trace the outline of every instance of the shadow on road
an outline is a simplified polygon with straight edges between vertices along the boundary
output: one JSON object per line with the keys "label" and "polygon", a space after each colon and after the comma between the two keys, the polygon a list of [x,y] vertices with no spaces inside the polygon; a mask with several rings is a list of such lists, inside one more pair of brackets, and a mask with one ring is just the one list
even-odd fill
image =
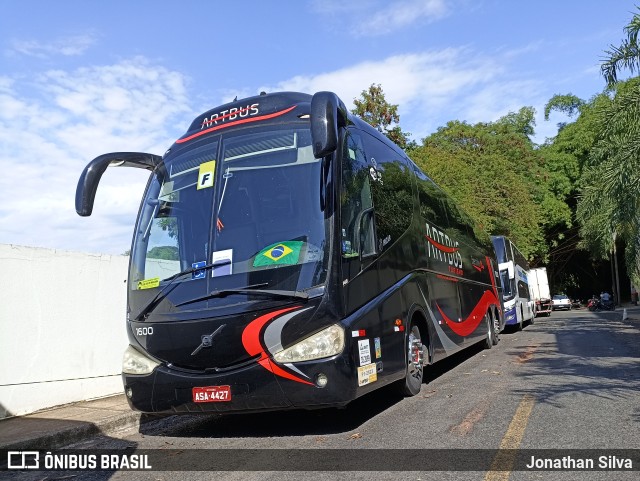
{"label": "shadow on road", "polygon": [[[140,429],[141,433],[147,436],[201,437],[214,438],[305,436],[347,433],[357,429],[364,423],[400,402],[403,398],[393,386],[386,386],[355,400],[343,408],[329,408],[313,410],[303,410],[281,411],[247,414],[247,413],[220,415],[190,416],[193,422],[183,423],[177,422],[175,426],[167,426],[159,431],[148,424],[143,424]],[[472,358],[483,350],[481,344],[477,344],[426,368],[422,393],[429,383]]]}
{"label": "shadow on road", "polygon": [[533,343],[525,353],[514,350],[508,353],[524,365],[524,369],[515,375],[525,378],[527,387],[516,391],[521,394],[533,394],[538,401],[560,406],[568,399],[562,395],[580,393],[599,397],[604,400],[635,397],[640,391],[640,332],[634,326],[620,321],[621,312],[604,312],[600,313],[580,312],[549,319],[530,327],[535,332],[554,335],[555,341]]}
{"label": "shadow on road", "polygon": [[149,429],[144,424],[139,431],[147,436],[166,435],[177,437],[233,438],[238,437],[271,437],[321,435],[348,432],[355,429],[368,420],[400,401],[402,397],[390,389],[383,388],[357,399],[343,409],[331,408],[312,410],[298,410],[257,413],[246,413],[193,417],[194,422],[176,426],[171,429],[164,429],[160,432]]}

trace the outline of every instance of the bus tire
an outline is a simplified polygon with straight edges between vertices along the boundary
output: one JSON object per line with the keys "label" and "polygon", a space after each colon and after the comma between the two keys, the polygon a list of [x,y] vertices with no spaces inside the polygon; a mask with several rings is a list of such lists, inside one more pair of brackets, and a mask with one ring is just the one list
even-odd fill
{"label": "bus tire", "polygon": [[412,323],[407,338],[406,350],[407,360],[407,365],[405,378],[400,385],[400,390],[403,395],[408,397],[417,395],[420,392],[424,375],[424,368],[423,357],[424,353],[422,341],[422,335],[418,326]]}
{"label": "bus tire", "polygon": [[495,345],[494,340],[495,334],[494,329],[494,325],[492,317],[488,311],[487,311],[484,318],[486,327],[486,334],[485,339],[483,344],[485,349],[491,349]]}
{"label": "bus tire", "polygon": [[493,332],[493,337],[492,341],[494,346],[498,344],[500,340],[500,319],[496,312],[492,311],[490,315],[490,317],[492,321],[494,331]]}

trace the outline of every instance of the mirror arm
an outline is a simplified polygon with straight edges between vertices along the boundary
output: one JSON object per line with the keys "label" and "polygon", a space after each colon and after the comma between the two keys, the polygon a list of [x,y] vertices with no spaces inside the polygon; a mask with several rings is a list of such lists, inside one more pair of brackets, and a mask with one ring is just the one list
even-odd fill
{"label": "mirror arm", "polygon": [[92,160],[84,169],[78,182],[76,193],[75,202],[76,212],[81,216],[90,216],[92,212],[93,206],[98,185],[104,172],[109,165],[141,168],[152,171],[161,163],[162,157],[153,154],[133,152],[115,152],[101,155]]}

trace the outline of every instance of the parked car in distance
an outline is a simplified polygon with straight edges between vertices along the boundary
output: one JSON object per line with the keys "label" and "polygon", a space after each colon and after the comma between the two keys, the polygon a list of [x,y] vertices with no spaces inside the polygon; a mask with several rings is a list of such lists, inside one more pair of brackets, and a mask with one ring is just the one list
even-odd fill
{"label": "parked car in distance", "polygon": [[582,306],[582,302],[578,299],[573,299],[571,303],[572,308],[575,308],[580,309]]}
{"label": "parked car in distance", "polygon": [[566,295],[562,294],[558,294],[553,296],[552,301],[552,310],[560,310],[562,309],[571,310],[572,306],[571,300]]}

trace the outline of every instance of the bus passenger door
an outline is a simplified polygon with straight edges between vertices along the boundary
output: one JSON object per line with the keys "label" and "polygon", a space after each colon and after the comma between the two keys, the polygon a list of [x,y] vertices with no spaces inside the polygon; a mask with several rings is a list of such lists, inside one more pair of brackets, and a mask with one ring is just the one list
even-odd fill
{"label": "bus passenger door", "polygon": [[344,137],[344,144],[341,158],[340,224],[341,240],[340,251],[342,262],[342,276],[344,299],[347,313],[352,312],[374,297],[379,291],[377,271],[372,264],[376,257],[376,245],[374,215],[371,191],[369,169],[360,135],[352,130],[346,130]]}

